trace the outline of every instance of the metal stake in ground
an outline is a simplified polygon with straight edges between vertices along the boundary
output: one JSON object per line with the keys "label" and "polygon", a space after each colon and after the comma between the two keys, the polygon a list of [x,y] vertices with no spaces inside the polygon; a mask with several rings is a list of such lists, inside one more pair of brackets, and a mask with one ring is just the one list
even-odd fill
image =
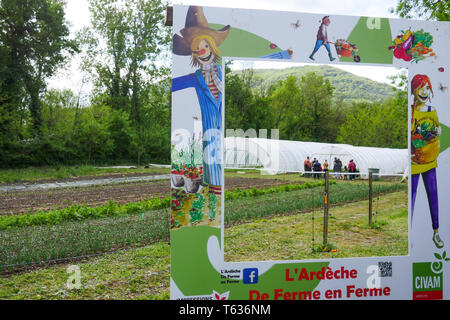
{"label": "metal stake in ground", "polygon": [[325,181],[324,201],[324,218],[323,237],[323,243],[324,247],[327,243],[328,225],[328,205],[329,185],[329,175],[327,170],[324,175]]}

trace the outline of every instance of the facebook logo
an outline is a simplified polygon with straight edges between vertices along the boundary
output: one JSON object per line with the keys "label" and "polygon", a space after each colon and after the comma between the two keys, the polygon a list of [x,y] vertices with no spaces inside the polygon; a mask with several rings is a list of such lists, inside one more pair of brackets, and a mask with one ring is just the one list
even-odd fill
{"label": "facebook logo", "polygon": [[256,268],[245,268],[247,269],[243,269],[243,283],[246,284],[256,284],[258,281],[258,269]]}

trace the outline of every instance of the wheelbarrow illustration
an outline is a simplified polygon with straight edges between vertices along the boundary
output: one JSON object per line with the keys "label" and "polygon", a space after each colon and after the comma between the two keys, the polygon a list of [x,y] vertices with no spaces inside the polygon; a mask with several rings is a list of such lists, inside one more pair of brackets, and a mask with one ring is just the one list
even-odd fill
{"label": "wheelbarrow illustration", "polygon": [[335,41],[337,42],[329,42],[331,43],[335,46],[337,54],[340,56],[351,58],[356,62],[360,62],[360,56],[355,53],[359,50],[356,46],[352,44],[348,41],[343,39],[339,39]]}

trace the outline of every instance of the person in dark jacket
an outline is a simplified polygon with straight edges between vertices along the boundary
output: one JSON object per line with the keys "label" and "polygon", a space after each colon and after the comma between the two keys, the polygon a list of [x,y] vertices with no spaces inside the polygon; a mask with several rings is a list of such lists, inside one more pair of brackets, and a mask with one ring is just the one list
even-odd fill
{"label": "person in dark jacket", "polygon": [[321,175],[320,172],[322,169],[321,163],[317,160],[316,160],[313,165],[314,177],[314,179],[320,179]]}

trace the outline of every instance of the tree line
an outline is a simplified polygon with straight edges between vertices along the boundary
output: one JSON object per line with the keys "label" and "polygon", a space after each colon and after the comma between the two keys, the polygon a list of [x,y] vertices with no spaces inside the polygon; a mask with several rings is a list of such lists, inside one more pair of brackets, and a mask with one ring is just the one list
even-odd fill
{"label": "tree line", "polygon": [[348,101],[340,94],[337,99],[333,99],[335,92],[328,79],[313,72],[308,73],[300,78],[289,76],[265,88],[252,69],[247,69],[240,73],[234,73],[227,67],[226,74],[226,93],[225,97],[226,113],[225,120],[226,128],[239,128],[245,131],[249,129],[268,129],[275,128],[279,129],[279,138],[283,140],[310,141],[314,142],[343,143],[359,146],[398,148],[407,148],[408,122],[406,75],[402,74],[391,79],[394,85],[395,94],[381,102],[357,101]]}
{"label": "tree line", "polygon": [[[163,26],[166,4],[159,0],[89,0],[90,25],[73,35],[65,19],[65,0],[0,0],[0,167],[17,167],[33,165],[130,163],[141,164],[151,162],[170,163],[170,116],[171,86],[169,58],[172,28]],[[406,90],[399,90],[394,97],[378,103],[349,103],[340,98],[333,102],[334,89],[327,80],[313,73],[300,78],[289,77],[263,89],[250,85],[254,77],[250,71],[238,76],[228,71],[226,75],[226,128],[259,129],[279,128],[281,139],[333,142],[394,147],[406,147]],[[81,91],[49,89],[47,81],[66,65],[75,55],[80,56],[83,73],[94,84],[87,103],[83,103]],[[427,3],[416,6],[417,0],[399,0],[395,13],[405,17],[419,7],[424,18],[448,20],[448,8],[442,7],[433,11],[427,11]]]}
{"label": "tree line", "polygon": [[[170,28],[163,26],[166,5],[159,0],[129,0],[125,3],[114,0],[89,0],[91,23],[74,36],[70,34],[68,23],[65,19],[65,0],[1,0],[0,13],[0,157],[0,167],[17,167],[30,165],[77,164],[96,164],[126,162],[143,163],[151,160],[168,162],[170,155],[170,83],[168,79],[169,67],[163,62],[170,49]],[[81,93],[68,89],[60,90],[48,88],[47,81],[76,54],[81,57],[81,67],[86,77],[93,83],[88,105],[81,103]]]}

